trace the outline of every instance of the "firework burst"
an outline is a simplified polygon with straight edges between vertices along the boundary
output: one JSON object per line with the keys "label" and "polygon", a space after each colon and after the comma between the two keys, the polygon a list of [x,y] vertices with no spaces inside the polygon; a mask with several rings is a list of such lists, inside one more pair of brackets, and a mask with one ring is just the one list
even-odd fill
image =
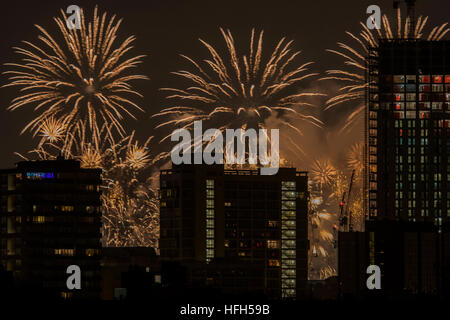
{"label": "firework burst", "polygon": [[[156,190],[152,186],[156,177],[154,174],[148,174],[148,167],[145,171],[137,171],[129,166],[116,166],[105,174],[106,186],[102,195],[103,209],[103,222],[102,227],[103,241],[106,246],[150,246],[158,249],[159,227],[159,203]],[[140,170],[144,168],[140,166]]]}
{"label": "firework burst", "polygon": [[[270,55],[265,59],[263,55],[263,30],[258,35],[253,28],[251,34],[249,51],[244,56],[238,53],[233,36],[229,30],[220,29],[227,47],[226,57],[221,55],[212,45],[200,39],[202,43],[210,54],[210,58],[200,63],[189,57],[182,55],[192,66],[192,71],[183,70],[172,73],[184,79],[190,84],[183,88],[163,88],[168,94],[167,99],[174,101],[173,106],[166,108],[154,116],[166,118],[158,127],[173,125],[184,128],[190,128],[195,120],[212,121],[218,123],[221,130],[232,127],[247,128],[266,128],[265,121],[270,116],[274,114],[284,127],[302,135],[301,129],[291,124],[287,119],[299,119],[307,121],[320,127],[320,120],[304,112],[304,108],[313,106],[308,101],[308,97],[316,96],[322,94],[313,92],[302,92],[300,86],[302,81],[315,75],[307,70],[312,62],[297,64],[297,59],[301,51],[294,51],[292,47],[293,41],[287,41],[284,37],[279,41]],[[162,141],[170,137],[166,136]]]}
{"label": "firework burst", "polygon": [[[309,222],[309,238],[311,245],[309,255],[310,256],[309,263],[309,279],[324,279],[330,276],[325,270],[335,270],[333,261],[335,253],[333,249],[332,249],[335,238],[331,232],[333,229],[333,215],[327,211],[328,199],[323,197],[323,192],[317,193],[317,188],[311,189]],[[331,274],[332,276],[335,272]]]}
{"label": "firework burst", "polygon": [[79,121],[86,121],[91,135],[98,140],[102,126],[107,125],[123,136],[125,132],[121,122],[125,114],[134,118],[132,110],[143,110],[131,98],[141,95],[133,89],[131,84],[132,80],[147,79],[145,76],[132,73],[132,69],[139,65],[144,55],[124,58],[132,48],[135,37],[131,36],[120,43],[117,42],[119,27],[122,21],[113,16],[108,19],[106,13],[99,15],[96,7],[91,21],[87,21],[82,9],[81,12],[81,29],[68,29],[66,25],[67,17],[62,9],[61,16],[54,18],[60,32],[59,38],[54,37],[45,29],[37,24],[36,27],[40,32],[38,44],[23,40],[25,47],[15,47],[15,52],[22,57],[21,63],[7,63],[13,70],[3,72],[9,76],[10,83],[4,86],[20,86],[21,95],[13,99],[8,109],[12,111],[27,106],[33,106],[37,116],[26,125],[22,132],[29,130],[38,133],[47,130],[43,125],[48,125],[50,120],[58,122],[69,135],[75,135]]}
{"label": "firework burst", "polygon": [[66,130],[66,126],[65,122],[60,119],[55,118],[54,116],[50,116],[50,117],[43,119],[39,125],[39,131],[35,133],[37,133],[41,136],[41,140],[39,146],[47,142],[50,143],[57,143],[63,139]]}
{"label": "firework burst", "polygon": [[76,130],[74,135],[63,136],[58,140],[52,142],[48,139],[44,139],[37,148],[31,151],[41,159],[53,160],[62,155],[67,158],[78,159],[82,168],[102,168],[102,174],[102,241],[105,246],[151,246],[157,249],[159,233],[159,215],[157,191],[153,186],[155,185],[156,173],[151,167],[157,159],[151,157],[149,145],[152,137],[148,138],[143,145],[135,139],[135,131],[118,141],[114,140],[109,127],[105,125],[99,130],[100,138],[93,141],[86,128],[86,123],[81,121],[76,124]]}
{"label": "firework burst", "polygon": [[364,144],[361,142],[353,145],[350,149],[347,156],[347,163],[350,170],[355,170],[355,173],[357,177],[361,177],[363,173],[364,167]]}
{"label": "firework burst", "polygon": [[73,152],[72,157],[80,160],[82,166],[90,168],[94,167],[103,169],[102,178],[103,182],[102,202],[103,208],[102,217],[103,221],[102,228],[103,242],[105,246],[147,246],[158,247],[159,227],[159,213],[157,192],[154,187],[156,176],[152,168],[154,161],[151,156],[149,147],[152,137],[148,138],[142,145],[135,138],[135,131],[128,136],[116,142],[111,137],[106,129],[100,131],[104,136],[100,145],[87,140],[83,130],[83,126],[79,126],[80,132],[72,145]]}
{"label": "firework burst", "polygon": [[321,190],[325,187],[331,185],[337,173],[336,169],[334,167],[328,159],[322,160],[315,160],[311,169],[312,179],[313,183],[318,184]]}
{"label": "firework burst", "polygon": [[408,30],[409,24],[409,17],[403,20],[400,9],[397,9],[397,15],[396,22],[391,22],[386,15],[383,15],[381,28],[372,30],[368,29],[365,23],[359,22],[362,28],[358,36],[347,31],[346,33],[357,45],[354,47],[348,44],[341,42],[337,42],[339,49],[335,50],[328,49],[327,51],[337,55],[345,59],[344,65],[349,69],[336,69],[328,70],[326,77],[321,78],[321,80],[337,80],[340,85],[339,93],[327,101],[327,109],[348,102],[355,102],[355,107],[350,114],[342,130],[346,130],[356,123],[362,116],[364,108],[364,103],[365,91],[369,84],[366,80],[365,75],[367,71],[366,60],[370,48],[377,48],[380,38],[389,39],[406,39],[411,37],[415,39],[423,39],[437,41],[442,39],[449,32],[450,28],[447,27],[447,23],[434,27],[428,35],[424,36],[424,28],[429,18],[421,16],[416,21],[414,30]]}
{"label": "firework burst", "polygon": [[34,106],[34,111],[39,114],[25,126],[22,132],[29,130],[41,138],[37,147],[30,152],[42,160],[52,160],[60,156],[79,160],[83,168],[102,168],[102,242],[107,246],[158,246],[159,228],[159,215],[157,195],[154,187],[155,172],[152,168],[154,161],[151,156],[149,146],[151,138],[141,145],[135,138],[134,131],[128,135],[121,124],[125,114],[133,117],[132,110],[142,110],[132,99],[141,95],[132,88],[131,81],[148,78],[131,71],[141,63],[142,56],[126,57],[133,47],[134,37],[130,36],[118,44],[118,31],[121,21],[114,16],[108,19],[106,13],[100,15],[95,7],[92,21],[88,22],[81,10],[81,26],[79,30],[66,28],[67,18],[63,10],[60,18],[53,18],[60,30],[60,36],[55,38],[41,26],[36,26],[41,33],[39,39],[43,46],[24,41],[26,48],[15,48],[16,52],[22,56],[22,63],[8,63],[12,70],[4,72],[10,76],[8,86],[21,86],[21,95],[12,101],[9,110],[16,110],[28,105]]}

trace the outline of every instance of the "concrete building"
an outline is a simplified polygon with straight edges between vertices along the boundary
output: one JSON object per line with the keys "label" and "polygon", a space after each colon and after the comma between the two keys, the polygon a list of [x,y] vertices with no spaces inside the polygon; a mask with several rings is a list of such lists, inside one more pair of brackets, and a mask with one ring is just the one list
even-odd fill
{"label": "concrete building", "polygon": [[[280,168],[278,174],[272,176],[260,174],[259,170],[225,170],[223,165],[179,165],[170,170],[162,170],[160,174],[161,205],[161,235],[160,248],[162,261],[177,261],[183,264],[197,265],[192,272],[191,282],[202,277],[225,291],[235,292],[237,287],[235,283],[240,273],[248,285],[243,289],[261,292],[268,296],[276,298],[298,298],[304,296],[307,284],[307,261],[308,247],[307,224],[308,197],[306,172],[298,172],[293,168]],[[226,270],[220,266],[229,266]]]}

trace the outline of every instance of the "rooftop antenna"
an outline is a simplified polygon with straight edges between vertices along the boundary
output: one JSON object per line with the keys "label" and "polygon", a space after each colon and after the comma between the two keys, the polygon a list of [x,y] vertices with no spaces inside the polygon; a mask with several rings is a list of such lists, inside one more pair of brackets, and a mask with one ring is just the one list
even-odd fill
{"label": "rooftop antenna", "polygon": [[407,11],[407,17],[409,17],[408,26],[408,39],[412,39],[414,34],[415,26],[415,4],[416,0],[393,0],[393,5],[394,9],[398,9],[399,7],[399,3],[404,1],[406,3]]}

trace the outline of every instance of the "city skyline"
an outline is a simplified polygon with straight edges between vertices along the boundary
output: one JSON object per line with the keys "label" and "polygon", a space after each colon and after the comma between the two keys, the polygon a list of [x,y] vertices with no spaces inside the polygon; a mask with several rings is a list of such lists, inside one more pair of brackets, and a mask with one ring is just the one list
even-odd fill
{"label": "city skyline", "polygon": [[[157,120],[150,117],[167,106],[164,96],[158,89],[173,84],[180,83],[169,73],[181,69],[184,65],[180,54],[197,57],[202,57],[205,53],[197,38],[201,38],[216,44],[221,44],[219,27],[229,28],[236,36],[237,43],[245,49],[251,29],[265,30],[265,41],[267,48],[272,47],[277,40],[284,36],[289,40],[294,40],[294,50],[302,50],[303,61],[313,61],[312,70],[324,76],[326,70],[335,68],[341,63],[340,58],[325,51],[336,47],[336,42],[346,40],[345,30],[357,34],[360,27],[359,23],[367,18],[365,11],[367,5],[363,2],[353,3],[349,1],[347,6],[309,2],[299,4],[285,3],[286,8],[280,5],[275,13],[269,13],[275,19],[268,19],[268,4],[259,1],[257,6],[251,1],[239,5],[241,14],[230,19],[226,13],[238,4],[230,2],[223,13],[217,13],[202,1],[195,1],[190,5],[185,1],[175,1],[167,3],[151,2],[139,10],[140,4],[124,6],[116,2],[110,2],[106,5],[98,3],[100,11],[105,11],[124,19],[121,27],[123,36],[131,33],[136,35],[135,51],[141,54],[147,55],[141,67],[144,74],[149,76],[151,80],[135,84],[144,97],[140,101],[146,112],[136,114],[139,121],[129,119],[125,121],[127,127],[136,129],[138,137],[144,139],[155,134],[150,128],[157,124]],[[10,15],[1,21],[9,26],[15,25],[7,19],[15,20],[22,19],[21,28],[3,35],[2,63],[16,62],[12,47],[20,45],[22,39],[33,41],[38,33],[33,24],[42,25],[53,33],[57,30],[52,18],[59,14],[59,9],[67,7],[62,3],[47,3],[38,5],[27,5],[25,9],[12,6]],[[30,134],[25,134],[3,141],[5,155],[0,161],[4,168],[21,159],[13,153],[18,152],[24,155],[36,145],[36,140],[32,140]],[[430,16],[429,25],[438,25],[447,22],[444,7],[449,4],[444,1],[431,5],[426,1],[417,1],[416,15]],[[2,121],[7,121],[1,127],[3,137],[10,136],[11,132],[20,132],[26,123],[22,119],[30,115],[30,109],[11,113],[3,110]],[[328,129],[339,127],[343,123],[338,119],[347,116],[349,107],[338,108],[327,113],[320,110],[326,99],[318,100],[318,112]],[[336,85],[331,82],[327,83],[315,80],[302,85],[306,88],[322,88],[331,97],[336,90]],[[393,18],[395,14],[391,1],[379,1],[382,12]],[[15,96],[15,90],[3,88],[2,103],[6,107]],[[169,28],[165,28],[160,16],[175,14]],[[86,6],[89,17],[95,5],[79,2],[80,7]],[[141,20],[145,14],[158,15],[148,26],[148,19]],[[194,25],[192,17],[199,16],[202,22]],[[186,21],[190,24],[190,28],[178,28]],[[185,12],[182,20],[174,18],[181,12]],[[299,20],[283,17],[298,14]],[[319,136],[320,141],[327,143],[321,136],[326,133],[313,133]],[[316,33],[304,32],[309,28],[314,29]],[[171,36],[160,37],[170,31]],[[158,151],[159,146],[155,144],[153,148]],[[333,28],[323,27],[333,24]],[[11,28],[0,28],[5,31]],[[210,19],[215,15],[218,19]],[[156,132],[159,136],[164,132]]]}
{"label": "city skyline", "polygon": [[[367,21],[370,0],[333,2],[323,0],[298,2],[231,1],[220,5],[202,0],[157,0],[144,3],[112,1],[94,4],[81,0],[77,3],[9,4],[9,13],[0,22],[2,36],[0,118],[3,152],[0,161],[1,245],[2,266],[0,276],[21,279],[23,270],[44,278],[43,287],[61,286],[63,276],[55,280],[42,264],[54,264],[52,258],[86,256],[92,296],[114,298],[173,295],[180,287],[179,300],[190,290],[213,290],[236,297],[247,293],[271,299],[369,299],[374,296],[415,298],[421,294],[440,298],[448,294],[450,194],[447,190],[450,116],[449,23],[449,1],[401,1],[383,0],[376,3],[381,9],[381,29],[372,29]],[[70,243],[57,232],[52,243],[41,244],[38,233],[47,228],[72,232]],[[81,9],[80,26],[72,28],[67,23],[69,4]],[[75,198],[84,199],[84,192],[95,194],[95,211]],[[44,253],[41,263],[26,250],[36,247]],[[21,193],[29,182],[35,198]],[[78,190],[61,196],[57,187]],[[275,171],[267,176],[266,155]],[[83,228],[91,239],[76,239]],[[366,282],[368,270],[373,270],[373,283]],[[72,298],[72,293],[60,290],[61,298]],[[415,2],[414,20],[406,17]],[[224,158],[210,165],[206,159]],[[59,219],[63,213],[74,217]],[[240,161],[226,163],[235,156]],[[71,171],[69,183],[63,179]]]}

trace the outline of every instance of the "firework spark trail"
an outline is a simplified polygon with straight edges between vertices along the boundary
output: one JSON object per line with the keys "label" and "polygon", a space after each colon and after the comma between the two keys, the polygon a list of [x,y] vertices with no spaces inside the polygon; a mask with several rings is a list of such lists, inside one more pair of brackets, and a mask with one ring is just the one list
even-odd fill
{"label": "firework spark trail", "polygon": [[[310,225],[310,238],[311,244],[310,257],[310,279],[323,279],[337,274],[335,268],[336,262],[336,236],[335,232],[338,230],[339,204],[344,193],[348,192],[349,182],[349,171],[347,166],[341,170],[335,167],[329,159],[325,158],[321,160],[316,160],[311,169],[312,177],[310,184],[310,191],[311,197],[309,221]],[[360,185],[362,182],[361,176],[355,179],[352,195],[349,199],[349,209],[352,219],[353,230],[362,232],[364,223],[362,189]],[[350,149],[349,154],[354,154],[354,157],[360,159],[362,146],[357,144]],[[358,165],[350,161],[346,165],[352,164],[354,166]]]}
{"label": "firework spark trail", "polygon": [[[309,220],[309,237],[311,244],[310,252],[309,253],[310,256],[309,279],[324,279],[335,274],[335,268],[333,265],[333,258],[335,254],[332,248],[334,241],[334,236],[331,232],[333,224],[333,215],[327,211],[327,210],[332,202],[328,197],[324,197],[324,191],[320,189],[320,185],[316,183],[311,182],[312,186],[311,191],[311,196]],[[330,275],[324,270],[334,270]]]}
{"label": "firework spark trail", "polygon": [[100,130],[104,133],[103,144],[96,144],[89,141],[84,134],[83,128],[81,124],[79,133],[74,141],[72,157],[80,160],[83,167],[95,167],[103,169],[102,178],[104,182],[102,197],[103,210],[102,214],[103,222],[102,227],[103,241],[106,246],[147,246],[158,247],[159,227],[159,211],[157,193],[153,186],[156,177],[152,167],[156,160],[151,157],[149,145],[152,137],[148,138],[144,144],[140,144],[135,138],[134,130],[129,136],[123,138],[116,142],[109,134],[109,130]]}
{"label": "firework spark trail", "polygon": [[52,143],[56,143],[60,142],[63,138],[65,134],[66,130],[66,123],[63,121],[54,117],[55,116],[50,116],[50,117],[43,119],[39,125],[39,131],[34,133],[42,137],[39,143],[38,148],[47,142]]}
{"label": "firework spark trail", "polygon": [[156,248],[159,234],[157,196],[151,184],[155,177],[151,167],[154,163],[149,150],[150,137],[143,145],[135,141],[134,132],[128,135],[122,125],[125,114],[134,118],[132,111],[137,110],[143,111],[132,99],[143,96],[132,88],[131,82],[148,78],[133,72],[144,56],[128,56],[132,48],[135,37],[131,36],[119,43],[117,39],[121,21],[114,16],[108,18],[106,13],[99,15],[96,6],[92,21],[88,21],[81,10],[81,30],[67,29],[65,12],[61,10],[61,17],[54,18],[60,32],[57,39],[41,26],[36,26],[40,33],[39,38],[43,47],[24,40],[25,48],[16,47],[14,51],[22,57],[21,63],[8,63],[12,70],[4,72],[9,76],[10,83],[4,86],[19,86],[21,95],[14,99],[8,109],[12,111],[31,105],[37,114],[23,129],[22,133],[28,130],[41,138],[39,144],[31,153],[36,154],[39,159],[53,160],[61,155],[65,157],[79,160],[83,168],[102,168],[103,191],[102,195],[103,241],[105,245],[120,246],[152,246]]}
{"label": "firework spark trail", "polygon": [[81,29],[68,29],[66,25],[67,16],[61,9],[61,17],[54,18],[60,32],[60,42],[45,29],[37,24],[36,28],[40,31],[39,39],[43,46],[24,40],[25,47],[15,47],[15,52],[22,57],[21,63],[6,63],[13,69],[3,73],[9,75],[10,83],[3,87],[16,86],[20,87],[21,95],[12,100],[8,110],[14,111],[28,105],[33,106],[37,116],[26,125],[22,132],[29,130],[35,134],[43,131],[42,126],[52,118],[64,124],[64,128],[70,135],[74,135],[79,121],[87,121],[90,134],[99,139],[100,129],[104,124],[109,125],[123,137],[125,131],[120,121],[127,115],[134,118],[131,109],[143,111],[131,98],[135,96],[143,97],[132,88],[131,81],[148,78],[145,76],[132,73],[132,69],[137,67],[144,56],[125,57],[133,47],[134,35],[117,44],[118,30],[122,20],[117,20],[116,15],[108,19],[105,12],[100,17],[96,6],[92,21],[88,21],[81,9]]}
{"label": "firework spark trail", "polygon": [[329,159],[323,158],[314,162],[311,169],[310,193],[311,195],[309,222],[310,226],[310,240],[312,245],[310,252],[310,279],[325,279],[336,274],[336,251],[334,245],[336,240],[333,227],[337,222],[337,205],[336,200],[332,195],[336,181],[339,172]]}
{"label": "firework spark trail", "polygon": [[156,192],[151,186],[155,177],[154,175],[142,180],[130,167],[124,166],[114,169],[119,171],[117,175],[110,172],[107,186],[102,197],[104,211],[103,218],[104,222],[102,226],[103,240],[106,246],[150,246],[158,249],[159,227],[159,204]]}
{"label": "firework spark trail", "polygon": [[103,222],[102,227],[103,241],[106,246],[150,246],[157,248],[159,233],[159,213],[157,191],[152,187],[155,176],[151,166],[155,163],[150,154],[149,142],[150,144],[152,137],[148,138],[144,144],[140,144],[135,138],[134,130],[129,136],[123,138],[116,142],[106,129],[100,131],[103,135],[102,144],[91,143],[86,137],[83,125],[79,125],[80,130],[72,145],[74,151],[71,157],[80,160],[83,167],[95,167],[103,169],[102,178],[104,182],[102,197],[103,210],[102,214]]}
{"label": "firework spark trail", "polygon": [[[161,157],[152,158],[150,152],[149,145],[151,137],[142,145],[134,137],[134,132],[116,142],[109,134],[109,130],[104,127],[100,130],[101,138],[99,143],[90,140],[91,136],[87,135],[84,122],[79,122],[75,136],[53,142],[48,137],[35,149],[29,152],[37,155],[39,159],[53,160],[62,154],[67,158],[79,159],[83,168],[102,168],[102,188],[102,241],[105,246],[150,246],[158,249],[159,227],[159,207],[157,191],[153,186],[157,178],[157,172],[152,170],[152,167]],[[66,140],[70,140],[71,150],[68,150]],[[30,160],[20,154],[16,154],[26,160]]]}
{"label": "firework spark trail", "polygon": [[333,180],[337,173],[336,169],[334,167],[328,159],[324,159],[322,160],[315,160],[311,169],[312,179],[313,182],[319,185],[320,190],[323,190],[323,188],[332,184]]}
{"label": "firework spark trail", "polygon": [[[318,126],[322,124],[320,120],[311,115],[302,112],[302,108],[314,106],[308,102],[308,98],[323,95],[316,92],[301,92],[300,87],[302,81],[317,74],[307,71],[312,62],[300,64],[295,62],[300,52],[292,49],[292,42],[282,38],[266,61],[263,56],[263,30],[258,35],[253,28],[251,34],[249,52],[245,55],[240,56],[237,50],[234,39],[230,31],[220,28],[221,32],[226,44],[228,57],[223,57],[211,44],[199,39],[210,54],[210,58],[205,60],[203,64],[185,55],[180,55],[192,65],[193,71],[182,70],[172,73],[188,81],[190,85],[185,88],[161,88],[168,93],[167,99],[175,101],[172,106],[166,108],[153,116],[165,118],[157,127],[172,126],[182,128],[191,129],[194,121],[199,120],[207,121],[216,120],[222,129],[234,127],[266,128],[265,121],[269,116],[274,115],[282,119],[300,119]],[[301,134],[301,129],[287,124],[284,128]],[[161,142],[169,138],[168,134]]]}
{"label": "firework spark trail", "polygon": [[358,178],[362,176],[364,168],[364,144],[361,142],[353,145],[350,149],[347,156],[347,160],[348,168],[351,170],[355,170],[356,177]]}
{"label": "firework spark trail", "polygon": [[[358,36],[347,31],[346,33],[352,40],[357,42],[357,46],[353,47],[345,43],[341,42],[336,43],[340,49],[334,50],[330,49],[326,50],[345,59],[344,65],[349,69],[337,69],[327,70],[327,76],[320,79],[323,80],[337,80],[340,86],[339,93],[327,101],[327,109],[349,102],[356,102],[355,106],[349,116],[342,130],[347,130],[359,120],[361,120],[363,115],[365,91],[369,84],[364,77],[367,71],[366,60],[370,48],[377,48],[380,38],[391,39],[404,39],[408,38],[408,31],[409,17],[403,20],[399,9],[398,8],[397,13],[396,23],[390,21],[385,14],[382,18],[382,24],[380,29],[371,30],[367,28],[366,24],[359,22],[362,28]],[[414,39],[424,39],[436,41],[443,39],[450,29],[447,27],[448,23],[433,27],[428,36],[424,36],[424,28],[429,18],[421,16],[416,20],[416,26],[412,34]],[[395,23],[397,30],[392,27]]]}

